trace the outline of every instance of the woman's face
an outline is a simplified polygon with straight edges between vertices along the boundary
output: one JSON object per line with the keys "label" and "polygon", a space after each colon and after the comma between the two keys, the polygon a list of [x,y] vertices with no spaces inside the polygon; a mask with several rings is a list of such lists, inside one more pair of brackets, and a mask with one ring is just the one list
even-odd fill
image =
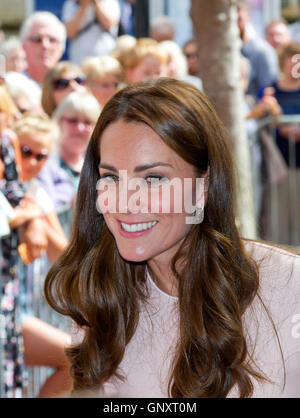
{"label": "woman's face", "polygon": [[116,93],[119,83],[118,79],[116,76],[112,75],[108,75],[97,81],[92,82],[90,85],[90,89],[92,93],[96,98],[100,105],[103,107],[110,98]]}
{"label": "woman's face", "polygon": [[26,56],[25,51],[21,48],[16,48],[10,52],[6,58],[6,72],[13,71],[19,72],[21,73],[26,70],[27,66]]}
{"label": "woman's face", "polygon": [[86,84],[85,78],[82,74],[75,71],[66,71],[60,75],[60,76],[53,80],[52,85],[53,99],[56,106],[58,106],[65,98],[69,94],[74,91],[82,92],[86,91],[85,82]]}
{"label": "woman's face", "polygon": [[22,177],[23,181],[29,181],[37,176],[47,160],[50,153],[51,144],[51,140],[49,137],[39,133],[34,134],[23,134],[18,137],[20,145],[21,151],[21,159]]}
{"label": "woman's face", "polygon": [[59,122],[61,133],[61,147],[67,152],[73,155],[76,154],[80,155],[85,153],[88,143],[95,125],[95,123],[85,115],[81,113],[74,111],[68,110],[61,118]]}
{"label": "woman's face", "polygon": [[[286,79],[293,80],[293,81],[297,80],[297,71],[295,71],[297,67],[295,64],[295,60],[293,63],[293,56],[288,56],[284,59],[282,71]],[[296,77],[294,76],[295,74],[296,72]]]}
{"label": "woman's face", "polygon": [[13,120],[13,118],[7,114],[7,113],[0,110],[0,133],[4,130],[8,128],[11,128]]}
{"label": "woman's face", "polygon": [[[102,212],[107,225],[114,237],[119,251],[122,257],[127,260],[137,262],[142,261],[168,263],[175,253],[192,226],[186,223],[187,213],[184,208],[191,214],[189,203],[195,194],[195,174],[194,167],[188,163],[164,143],[162,139],[149,127],[144,124],[119,120],[109,125],[105,130],[101,138],[100,150],[101,160],[99,168],[100,174],[97,205]],[[176,193],[173,187],[168,189],[168,180],[176,183]],[[139,187],[134,182],[136,178],[141,178]],[[184,179],[189,179],[184,186]]]}

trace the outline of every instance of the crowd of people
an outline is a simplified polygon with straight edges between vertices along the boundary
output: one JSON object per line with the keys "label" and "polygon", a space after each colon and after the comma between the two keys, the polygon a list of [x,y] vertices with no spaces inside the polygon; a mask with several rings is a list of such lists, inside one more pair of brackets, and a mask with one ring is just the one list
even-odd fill
{"label": "crowd of people", "polygon": [[[69,238],[64,231],[57,214],[60,207],[75,208],[79,182],[91,136],[104,107],[121,88],[133,86],[139,82],[169,78],[187,83],[200,92],[206,92],[201,80],[197,51],[200,46],[192,38],[180,47],[175,41],[176,31],[170,19],[164,15],[151,22],[149,37],[136,38],[134,34],[134,0],[125,1],[121,9],[117,0],[66,0],[63,5],[62,21],[50,12],[35,12],[23,22],[18,37],[4,38],[0,44],[0,52],[5,58],[5,74],[0,80],[0,199],[1,221],[1,278],[2,282],[1,307],[3,322],[3,334],[4,384],[6,397],[20,396],[22,392],[22,369],[26,366],[48,366],[56,369],[40,390],[39,396],[56,396],[71,390],[72,382],[69,373],[69,362],[64,351],[70,344],[70,335],[24,312],[21,324],[17,317],[19,298],[19,261],[28,264],[46,254],[50,263],[54,263],[68,246]],[[242,2],[238,7],[238,24],[241,41],[241,83],[245,98],[245,125],[249,136],[257,131],[257,121],[265,116],[300,114],[300,77],[293,73],[295,55],[300,54],[300,32],[295,25],[291,27],[282,19],[270,22],[266,28],[265,39],[258,37],[251,27],[248,5]],[[281,217],[280,236],[283,244],[291,244],[289,235],[296,225],[287,203],[291,176],[296,169],[297,183],[300,188],[300,127],[285,125],[276,130],[276,145],[270,153],[270,138],[266,135],[257,142],[252,153],[252,168],[258,174],[276,153],[284,174],[275,180],[281,194],[278,200]],[[258,214],[271,202],[259,188],[255,191],[258,202]],[[295,158],[292,162],[289,153],[291,137],[295,143]],[[263,238],[272,238],[268,221],[265,221]],[[68,58],[63,58],[69,41]]]}

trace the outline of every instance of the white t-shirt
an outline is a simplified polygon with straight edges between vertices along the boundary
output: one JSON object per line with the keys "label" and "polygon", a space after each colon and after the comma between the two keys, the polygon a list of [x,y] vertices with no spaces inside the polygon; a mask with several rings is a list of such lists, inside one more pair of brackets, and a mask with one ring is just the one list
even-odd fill
{"label": "white t-shirt", "polygon": [[[102,29],[101,24],[97,21],[86,30],[70,40],[69,55],[69,60],[80,66],[84,58],[91,56],[100,56],[109,54],[115,48],[115,38],[117,37],[118,29],[118,25],[114,25],[109,32]],[[76,14],[79,6],[75,0],[66,0],[63,5],[62,14],[62,21],[66,23],[73,19]],[[101,0],[105,13],[114,18],[120,19],[120,8],[117,0]],[[92,22],[96,20],[96,16],[94,6],[90,5],[86,10],[84,18],[82,22],[81,29],[84,28]]]}
{"label": "white t-shirt", "polygon": [[34,178],[27,183],[26,191],[26,195],[32,197],[40,208],[44,216],[55,210],[53,202],[45,190],[42,186],[38,179]]}
{"label": "white t-shirt", "polygon": [[0,190],[0,238],[9,235],[11,231],[10,230],[9,222],[14,216],[14,210],[2,192]]}

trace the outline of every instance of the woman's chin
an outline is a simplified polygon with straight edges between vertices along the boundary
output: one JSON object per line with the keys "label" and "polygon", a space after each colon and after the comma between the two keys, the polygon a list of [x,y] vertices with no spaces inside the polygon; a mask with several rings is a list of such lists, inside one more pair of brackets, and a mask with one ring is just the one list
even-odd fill
{"label": "woman's chin", "polygon": [[135,251],[125,251],[127,250],[122,251],[121,252],[119,248],[119,252],[122,258],[126,260],[126,261],[133,262],[141,263],[147,261],[148,258],[145,253],[139,253]]}

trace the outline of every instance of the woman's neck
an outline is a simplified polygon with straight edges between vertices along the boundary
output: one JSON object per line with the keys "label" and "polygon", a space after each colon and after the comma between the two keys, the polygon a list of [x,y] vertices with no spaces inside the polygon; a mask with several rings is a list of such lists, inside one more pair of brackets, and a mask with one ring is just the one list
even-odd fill
{"label": "woman's neck", "polygon": [[84,156],[81,154],[76,153],[72,153],[68,150],[63,150],[65,149],[61,148],[60,155],[61,159],[70,167],[75,171],[80,172],[82,168],[84,159]]}
{"label": "woman's neck", "polygon": [[281,89],[289,91],[295,91],[299,89],[300,87],[300,78],[298,79],[296,79],[292,77],[286,77],[284,74],[278,81],[278,85]]}
{"label": "woman's neck", "polygon": [[157,263],[156,261],[148,261],[148,265],[150,273],[152,279],[160,290],[167,294],[171,296],[178,296],[178,284],[176,279],[169,265],[165,265],[161,263]]}

